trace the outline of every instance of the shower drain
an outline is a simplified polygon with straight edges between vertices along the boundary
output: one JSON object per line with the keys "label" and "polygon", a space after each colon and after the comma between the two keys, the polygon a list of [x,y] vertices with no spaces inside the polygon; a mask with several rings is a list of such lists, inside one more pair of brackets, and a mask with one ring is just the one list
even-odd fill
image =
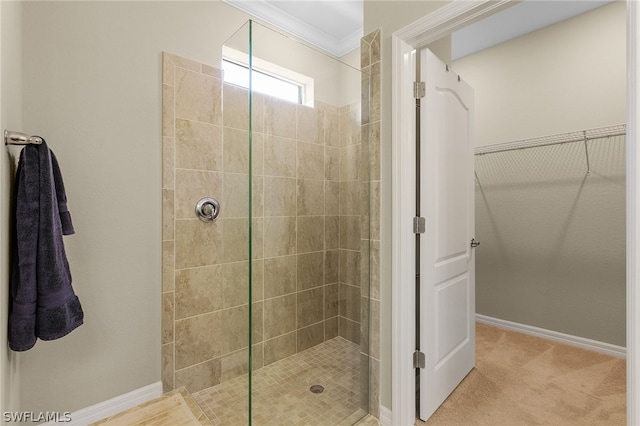
{"label": "shower drain", "polygon": [[310,387],[310,391],[313,393],[321,393],[324,391],[324,387],[316,384],[317,385],[313,385]]}

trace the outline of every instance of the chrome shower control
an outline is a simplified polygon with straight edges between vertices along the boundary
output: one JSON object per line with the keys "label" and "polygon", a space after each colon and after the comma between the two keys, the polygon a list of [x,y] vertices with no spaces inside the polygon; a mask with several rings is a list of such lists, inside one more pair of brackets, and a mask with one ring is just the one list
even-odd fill
{"label": "chrome shower control", "polygon": [[204,197],[197,202],[195,209],[196,214],[199,219],[204,222],[213,222],[217,218],[219,214],[221,209],[220,204],[217,200],[211,197]]}

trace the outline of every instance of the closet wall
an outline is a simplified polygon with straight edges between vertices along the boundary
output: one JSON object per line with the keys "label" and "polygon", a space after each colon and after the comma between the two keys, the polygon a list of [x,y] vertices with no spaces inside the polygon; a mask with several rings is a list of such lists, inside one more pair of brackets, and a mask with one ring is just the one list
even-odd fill
{"label": "closet wall", "polygon": [[[625,341],[625,209],[624,141],[614,138],[588,142],[591,171],[588,175],[584,144],[578,143],[485,155],[476,159],[476,236],[482,243],[476,252],[477,313],[492,317],[622,346]],[[452,67],[476,89],[478,146],[625,123],[625,2],[617,2],[454,62]]]}

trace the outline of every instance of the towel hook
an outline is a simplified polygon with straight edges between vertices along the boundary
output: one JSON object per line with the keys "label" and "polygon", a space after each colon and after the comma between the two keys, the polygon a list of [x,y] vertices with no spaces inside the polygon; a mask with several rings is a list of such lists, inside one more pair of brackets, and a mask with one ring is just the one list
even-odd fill
{"label": "towel hook", "polygon": [[30,136],[24,133],[11,131],[4,129],[4,137],[5,145],[18,145],[39,144],[43,144],[43,138],[36,136]]}

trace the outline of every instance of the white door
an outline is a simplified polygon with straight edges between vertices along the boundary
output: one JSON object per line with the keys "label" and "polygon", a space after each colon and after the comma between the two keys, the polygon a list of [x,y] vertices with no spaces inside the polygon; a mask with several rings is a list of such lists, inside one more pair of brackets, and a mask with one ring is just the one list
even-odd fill
{"label": "white door", "polygon": [[424,420],[429,418],[475,365],[475,257],[471,244],[474,234],[474,93],[472,88],[462,80],[428,49],[420,51],[421,80],[425,83],[425,96],[421,99],[420,114],[420,216],[426,218],[426,228],[420,239],[420,350],[425,356],[425,368],[420,370],[420,404],[419,417]]}

